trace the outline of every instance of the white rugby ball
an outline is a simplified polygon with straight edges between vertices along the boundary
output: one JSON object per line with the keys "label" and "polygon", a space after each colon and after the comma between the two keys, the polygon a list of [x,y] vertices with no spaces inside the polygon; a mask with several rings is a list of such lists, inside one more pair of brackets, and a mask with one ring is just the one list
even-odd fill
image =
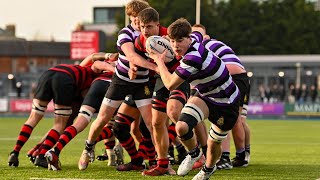
{"label": "white rugby ball", "polygon": [[167,50],[166,57],[164,61],[166,63],[167,63],[173,60],[175,56],[175,55],[172,48],[171,47],[170,42],[166,39],[160,36],[150,36],[146,41],[146,49],[153,51],[155,51],[159,53],[163,53],[166,48]]}

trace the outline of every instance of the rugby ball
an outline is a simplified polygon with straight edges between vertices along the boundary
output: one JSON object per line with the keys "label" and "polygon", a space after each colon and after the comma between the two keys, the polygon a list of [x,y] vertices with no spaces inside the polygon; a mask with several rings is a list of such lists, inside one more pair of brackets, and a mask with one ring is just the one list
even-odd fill
{"label": "rugby ball", "polygon": [[160,36],[150,36],[146,41],[146,49],[157,52],[162,54],[166,48],[167,50],[166,57],[164,61],[166,63],[167,63],[173,60],[175,56],[175,55],[172,48],[171,47],[170,42],[166,39]]}

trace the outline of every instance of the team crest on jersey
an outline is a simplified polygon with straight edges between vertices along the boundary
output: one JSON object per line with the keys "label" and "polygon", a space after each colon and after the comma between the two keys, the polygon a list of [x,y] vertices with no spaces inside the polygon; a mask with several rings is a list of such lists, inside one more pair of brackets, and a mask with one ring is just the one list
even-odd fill
{"label": "team crest on jersey", "polygon": [[224,119],[225,118],[221,117],[217,120],[217,124],[221,126],[224,124]]}
{"label": "team crest on jersey", "polygon": [[244,102],[247,102],[248,100],[248,98],[246,94],[244,97]]}
{"label": "team crest on jersey", "polygon": [[147,85],[146,87],[145,85],[144,89],[145,95],[150,95],[150,91]]}

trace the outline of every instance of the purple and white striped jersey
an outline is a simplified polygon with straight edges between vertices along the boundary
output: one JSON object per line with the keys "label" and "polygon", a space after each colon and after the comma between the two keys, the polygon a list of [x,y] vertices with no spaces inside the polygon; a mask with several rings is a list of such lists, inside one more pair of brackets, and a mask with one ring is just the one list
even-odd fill
{"label": "purple and white striped jersey", "polygon": [[125,81],[136,83],[141,83],[148,82],[149,78],[149,70],[144,68],[138,68],[137,75],[135,79],[133,80],[130,79],[128,73],[130,66],[129,67],[129,62],[127,58],[121,48],[121,45],[128,42],[132,42],[134,46],[135,39],[140,35],[140,32],[136,30],[130,25],[126,26],[128,27],[125,27],[119,32],[117,42],[117,49],[119,53],[119,59],[118,57],[115,73],[119,78]]}
{"label": "purple and white striped jersey", "polygon": [[191,37],[195,40],[202,43],[205,47],[213,52],[226,64],[233,64],[238,66],[242,68],[243,69],[245,69],[240,60],[240,59],[235,53],[232,49],[232,48],[228,46],[224,43],[215,39],[209,39],[203,40],[202,36],[199,32],[195,31],[196,32],[192,32]]}
{"label": "purple and white striped jersey", "polygon": [[213,52],[206,49],[203,44],[193,41],[189,48],[187,52],[180,61],[180,64],[174,72],[181,78],[187,81],[199,92],[202,97],[206,99],[210,102],[217,105],[223,106],[232,104],[239,96],[239,89],[232,80],[228,70],[225,65]]}

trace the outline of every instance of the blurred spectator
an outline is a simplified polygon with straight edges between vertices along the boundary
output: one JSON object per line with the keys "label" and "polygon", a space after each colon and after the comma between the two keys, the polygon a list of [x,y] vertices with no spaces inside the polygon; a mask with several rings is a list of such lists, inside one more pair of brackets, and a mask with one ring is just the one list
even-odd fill
{"label": "blurred spectator", "polygon": [[17,97],[20,98],[21,98],[22,88],[22,83],[21,82],[17,82],[16,85],[16,89]]}
{"label": "blurred spectator", "polygon": [[315,103],[318,95],[318,92],[315,85],[311,85],[309,90],[309,94],[310,100],[312,103]]}
{"label": "blurred spectator", "polygon": [[297,101],[299,103],[305,103],[307,99],[308,93],[307,86],[306,84],[302,84],[300,89],[299,90]]}
{"label": "blurred spectator", "polygon": [[295,103],[295,96],[296,92],[294,84],[291,84],[290,83],[288,92],[287,97],[288,103],[292,104]]}

